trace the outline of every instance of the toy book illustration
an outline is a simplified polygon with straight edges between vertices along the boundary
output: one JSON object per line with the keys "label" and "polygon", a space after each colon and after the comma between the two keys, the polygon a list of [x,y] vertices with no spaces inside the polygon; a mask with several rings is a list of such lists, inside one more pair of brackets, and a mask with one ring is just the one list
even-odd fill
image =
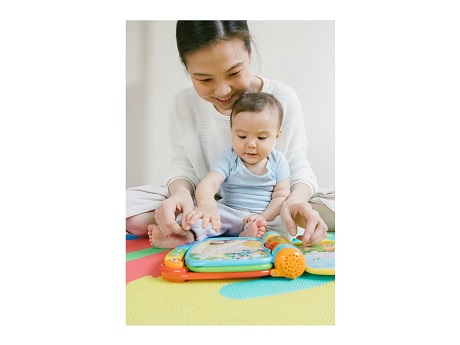
{"label": "toy book illustration", "polygon": [[325,239],[321,241],[321,242],[310,247],[303,248],[299,247],[299,249],[305,257],[306,263],[306,272],[313,274],[330,275],[335,275],[335,236],[332,234]]}
{"label": "toy book illustration", "polygon": [[263,241],[257,238],[244,237],[242,238],[216,238],[198,242],[187,253],[185,257],[186,264],[189,269],[193,271],[214,272],[226,271],[228,272],[265,269],[271,268],[272,260],[271,253],[269,249],[265,247]]}
{"label": "toy book illustration", "polygon": [[262,239],[254,237],[221,237],[209,238],[199,241],[190,242],[172,249],[166,256],[161,267],[161,276],[168,281],[181,282],[197,279],[217,279],[252,278],[264,276],[283,277],[290,279],[295,279],[306,272],[312,274],[335,275],[335,239],[330,236],[319,243],[310,247],[302,248],[300,240],[292,243],[275,232],[270,231],[265,234]]}

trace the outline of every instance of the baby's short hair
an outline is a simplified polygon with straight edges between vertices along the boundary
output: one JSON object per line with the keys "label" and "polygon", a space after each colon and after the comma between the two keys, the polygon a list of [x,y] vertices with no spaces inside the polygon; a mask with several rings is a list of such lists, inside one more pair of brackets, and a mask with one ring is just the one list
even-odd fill
{"label": "baby's short hair", "polygon": [[269,107],[274,111],[278,113],[279,119],[278,128],[280,128],[283,120],[284,114],[283,108],[281,104],[276,97],[269,93],[263,92],[247,92],[237,99],[233,106],[230,117],[230,126],[232,126],[232,120],[234,116],[241,112],[247,111],[252,112],[259,112]]}

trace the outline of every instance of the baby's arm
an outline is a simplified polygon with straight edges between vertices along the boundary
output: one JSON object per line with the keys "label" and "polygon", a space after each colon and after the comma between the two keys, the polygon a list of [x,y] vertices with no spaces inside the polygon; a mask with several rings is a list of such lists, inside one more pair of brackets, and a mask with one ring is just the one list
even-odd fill
{"label": "baby's arm", "polygon": [[289,177],[275,184],[275,186],[272,194],[272,198],[266,209],[261,214],[268,222],[273,221],[280,213],[281,208],[283,204],[287,199],[290,193]]}
{"label": "baby's arm", "polygon": [[220,186],[224,180],[223,176],[214,171],[211,170],[199,183],[196,189],[195,196],[197,204],[197,208],[186,215],[186,220],[192,226],[198,219],[202,218],[202,227],[206,228],[210,221],[213,229],[217,232],[220,228],[221,225],[220,220],[220,216],[218,212],[216,202],[214,196],[219,190]]}

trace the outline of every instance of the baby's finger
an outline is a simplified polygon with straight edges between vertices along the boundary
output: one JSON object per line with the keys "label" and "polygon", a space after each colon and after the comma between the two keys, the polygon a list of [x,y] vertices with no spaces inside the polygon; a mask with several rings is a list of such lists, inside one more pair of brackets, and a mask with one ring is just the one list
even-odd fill
{"label": "baby's finger", "polygon": [[208,227],[210,220],[210,219],[209,215],[204,215],[200,218],[202,218],[202,228],[205,229]]}
{"label": "baby's finger", "polygon": [[257,216],[248,216],[247,223],[251,223],[255,221],[256,217]]}
{"label": "baby's finger", "polygon": [[211,221],[213,230],[218,233],[220,229],[221,223],[219,218],[215,219],[214,217]]}

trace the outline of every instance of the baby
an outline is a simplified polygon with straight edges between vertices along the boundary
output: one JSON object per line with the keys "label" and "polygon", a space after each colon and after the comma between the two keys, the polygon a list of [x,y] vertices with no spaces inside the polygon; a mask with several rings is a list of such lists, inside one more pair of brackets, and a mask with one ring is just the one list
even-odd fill
{"label": "baby", "polygon": [[[289,195],[290,191],[289,179],[290,175],[288,162],[282,153],[274,150],[274,146],[282,131],[281,126],[283,119],[283,109],[279,101],[272,94],[261,92],[256,93],[246,93],[235,102],[230,117],[230,125],[232,140],[232,147],[224,151],[211,167],[208,173],[197,186],[195,195],[197,208],[186,215],[186,220],[190,224],[197,240],[221,235],[232,236],[249,236],[262,237],[265,232],[267,223],[273,221],[279,215],[282,205]],[[221,190],[221,199],[216,202],[215,195]]]}

